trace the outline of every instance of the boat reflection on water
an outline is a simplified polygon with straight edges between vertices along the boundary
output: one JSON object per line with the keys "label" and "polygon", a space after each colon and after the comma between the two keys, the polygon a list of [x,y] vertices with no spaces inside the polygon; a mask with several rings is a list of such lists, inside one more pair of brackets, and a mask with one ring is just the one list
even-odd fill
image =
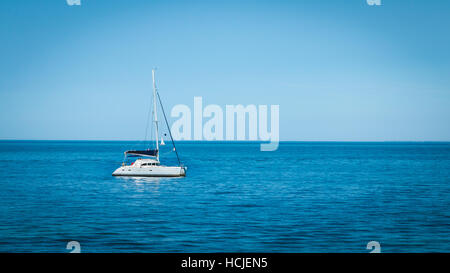
{"label": "boat reflection on water", "polygon": [[172,187],[175,181],[175,184],[179,179],[183,179],[183,177],[173,177],[169,178],[165,177],[144,177],[124,176],[116,177],[116,179],[124,182],[123,185],[124,187],[129,189],[131,188],[139,192],[149,192],[158,193],[161,187],[164,187],[165,184],[169,182]]}

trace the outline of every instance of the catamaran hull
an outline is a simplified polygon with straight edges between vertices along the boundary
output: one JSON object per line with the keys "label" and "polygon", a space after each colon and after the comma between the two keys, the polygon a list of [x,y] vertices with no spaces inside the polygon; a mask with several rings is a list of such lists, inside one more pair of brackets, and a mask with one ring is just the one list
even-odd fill
{"label": "catamaran hull", "polygon": [[170,167],[160,166],[151,168],[147,167],[137,167],[123,166],[125,167],[120,167],[113,172],[112,176],[123,176],[146,177],[178,177],[185,176],[186,172],[185,168],[181,167]]}

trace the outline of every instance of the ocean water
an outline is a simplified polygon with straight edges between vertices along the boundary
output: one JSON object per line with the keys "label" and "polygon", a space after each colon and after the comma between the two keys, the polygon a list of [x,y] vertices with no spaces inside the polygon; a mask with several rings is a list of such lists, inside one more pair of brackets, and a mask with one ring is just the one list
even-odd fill
{"label": "ocean water", "polygon": [[[178,142],[178,150],[188,170],[186,178],[120,178],[111,176],[112,171],[120,165],[124,151],[140,145],[134,142],[1,141],[0,149],[0,252],[70,252],[66,248],[68,241],[79,241],[82,252],[367,252],[366,246],[369,241],[379,241],[382,252],[450,252],[450,143],[396,143],[282,142],[277,152],[259,152],[259,143]],[[173,154],[167,146],[162,153],[162,163],[175,163]]]}

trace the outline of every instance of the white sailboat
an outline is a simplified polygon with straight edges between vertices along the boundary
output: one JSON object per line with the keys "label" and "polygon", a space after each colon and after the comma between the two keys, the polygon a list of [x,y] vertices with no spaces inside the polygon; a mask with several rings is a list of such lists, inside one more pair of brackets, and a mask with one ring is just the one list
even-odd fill
{"label": "white sailboat", "polygon": [[[112,175],[115,176],[135,176],[158,177],[177,177],[186,175],[186,167],[181,164],[165,114],[156,86],[155,79],[155,69],[152,70],[153,86],[153,119],[155,127],[155,139],[156,149],[138,150],[125,151],[125,159],[121,166],[114,171]],[[164,166],[160,164],[159,157],[159,143],[158,138],[159,136],[157,110],[157,100],[159,101],[169,133],[173,146],[173,150],[176,154],[178,160],[179,166]],[[126,165],[125,161],[129,156],[139,157],[137,160],[129,165]],[[165,145],[163,140],[161,137],[161,145]]]}

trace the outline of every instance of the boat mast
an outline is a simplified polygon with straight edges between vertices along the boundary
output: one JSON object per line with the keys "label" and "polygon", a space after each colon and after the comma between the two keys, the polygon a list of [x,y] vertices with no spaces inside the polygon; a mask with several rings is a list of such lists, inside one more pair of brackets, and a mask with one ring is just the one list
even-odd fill
{"label": "boat mast", "polygon": [[156,131],[155,129],[156,148],[156,157],[159,162],[159,152],[158,133],[159,135],[158,129],[157,110],[157,101],[156,92],[157,92],[155,80],[155,69],[152,69],[153,88],[153,103],[154,101],[153,113],[155,125]]}

